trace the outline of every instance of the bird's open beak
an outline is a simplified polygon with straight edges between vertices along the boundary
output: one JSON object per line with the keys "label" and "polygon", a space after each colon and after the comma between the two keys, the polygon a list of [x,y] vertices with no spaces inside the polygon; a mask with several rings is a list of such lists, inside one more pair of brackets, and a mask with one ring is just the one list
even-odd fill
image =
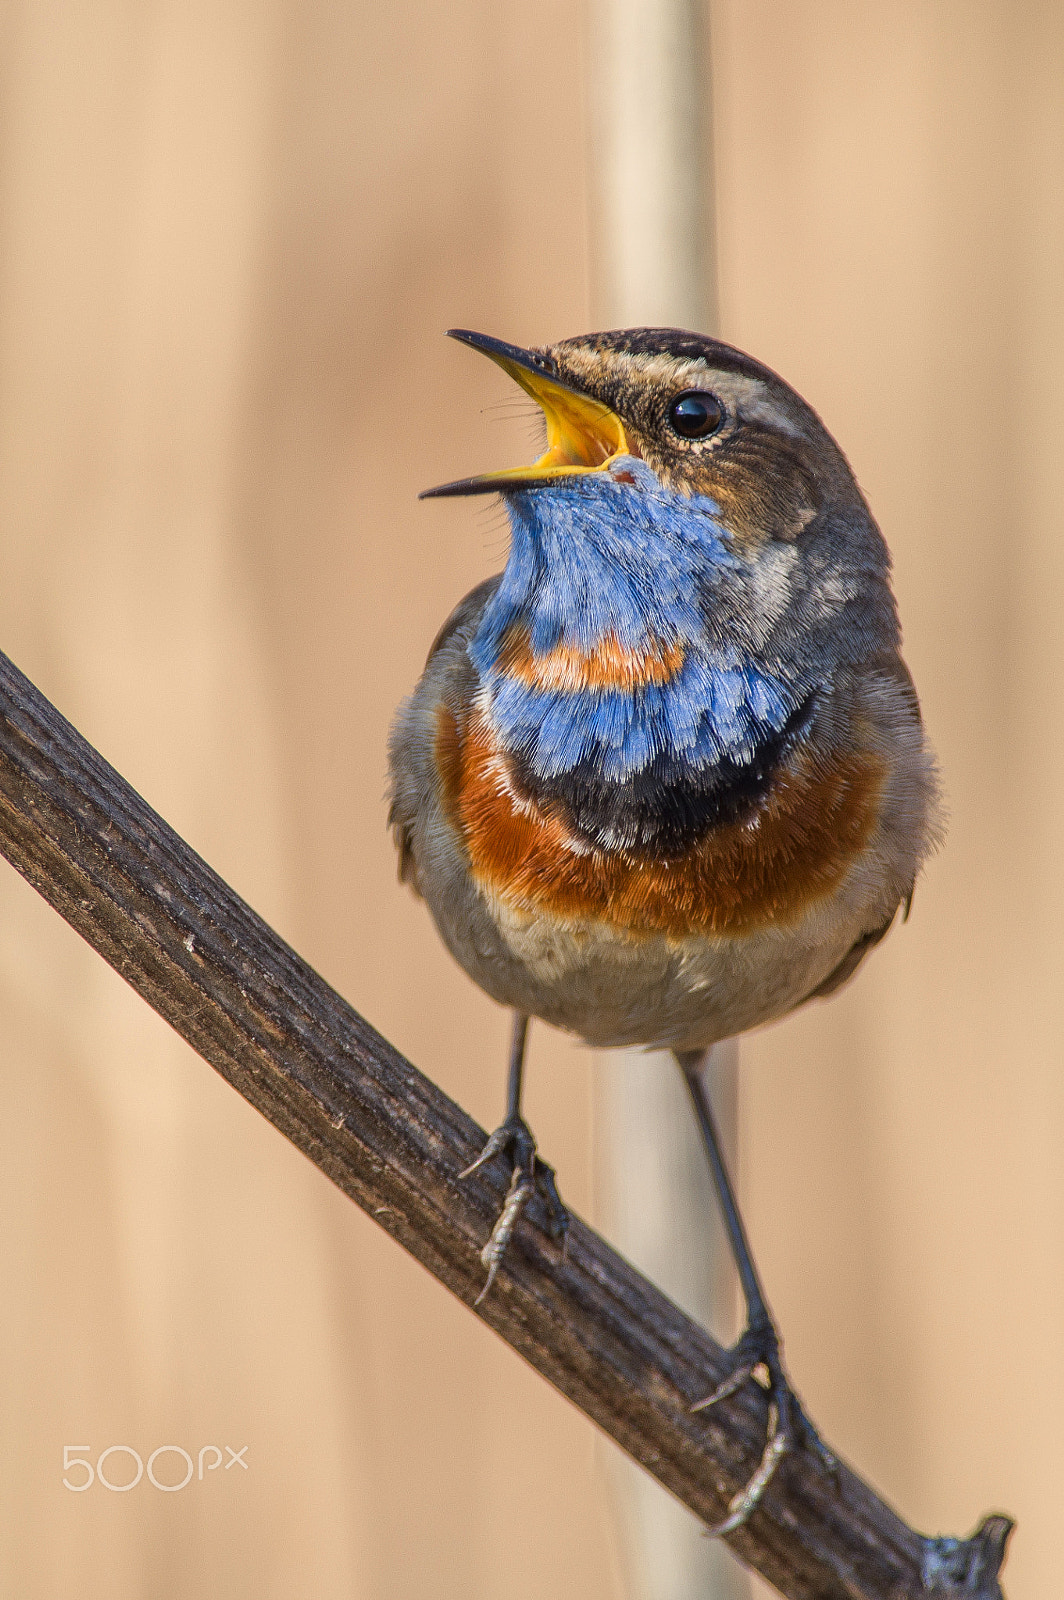
{"label": "bird's open beak", "polygon": [[620,418],[608,407],[551,376],[543,357],[486,335],[453,328],[448,335],[483,352],[505,370],[543,409],[547,428],[547,450],[533,465],[486,473],[423,491],[419,498],[453,496],[497,492],[511,485],[529,485],[602,470],[614,457],[631,452]]}

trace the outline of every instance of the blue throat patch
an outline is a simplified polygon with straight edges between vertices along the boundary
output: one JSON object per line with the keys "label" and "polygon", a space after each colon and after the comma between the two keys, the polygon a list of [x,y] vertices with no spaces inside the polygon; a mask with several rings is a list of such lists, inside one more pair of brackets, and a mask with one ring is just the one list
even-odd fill
{"label": "blue throat patch", "polygon": [[[730,779],[759,767],[768,749],[777,751],[802,708],[800,695],[713,627],[713,595],[741,568],[714,500],[665,491],[646,462],[625,456],[608,472],[580,475],[545,486],[505,491],[512,532],[511,552],[500,585],[488,603],[469,651],[485,691],[496,734],[535,785],[572,775],[615,784],[653,773],[661,785],[720,770]],[[682,646],[683,663],[667,682],[630,687],[548,689],[532,687],[501,671],[498,659],[509,629],[526,628],[532,653],[541,657],[560,645],[592,657],[608,636],[639,657],[672,646]],[[620,470],[633,482],[617,481]]]}

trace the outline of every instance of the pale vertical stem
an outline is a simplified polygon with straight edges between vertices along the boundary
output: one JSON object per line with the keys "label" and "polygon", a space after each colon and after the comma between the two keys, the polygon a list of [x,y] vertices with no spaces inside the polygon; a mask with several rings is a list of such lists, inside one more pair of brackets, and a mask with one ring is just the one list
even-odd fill
{"label": "pale vertical stem", "polygon": [[[728,1341],[734,1337],[737,1300],[733,1265],[699,1131],[681,1075],[671,1054],[625,1051],[601,1056],[596,1081],[595,1131],[597,1223],[622,1253],[661,1287],[673,1301]],[[614,1501],[628,1595],[635,1600],[731,1600],[748,1593],[746,1578],[725,1547],[706,1538],[697,1520],[622,1455],[604,1443],[602,1452]],[[726,1141],[734,1146],[735,1042],[715,1046],[704,1069],[712,1086],[714,1109]]]}
{"label": "pale vertical stem", "polygon": [[716,290],[713,228],[708,15],[706,0],[589,0],[593,168],[592,181],[597,311],[610,326],[663,325],[713,332],[716,320]]}
{"label": "pale vertical stem", "polygon": [[[598,326],[675,326],[715,333],[716,293],[713,227],[708,8],[701,0],[591,0],[589,46],[592,116],[595,315]],[[629,1052],[603,1057],[596,1088],[596,1174],[601,1222],[618,1247],[684,1308],[724,1336],[733,1334],[734,1276],[695,1119],[673,1058]],[[632,1600],[736,1600],[748,1591],[745,1578],[726,1551],[704,1538],[696,1521],[638,1469],[610,1450],[609,1473],[617,1508],[626,1580]],[[735,1046],[718,1046],[708,1067],[718,1119],[734,1167]]]}

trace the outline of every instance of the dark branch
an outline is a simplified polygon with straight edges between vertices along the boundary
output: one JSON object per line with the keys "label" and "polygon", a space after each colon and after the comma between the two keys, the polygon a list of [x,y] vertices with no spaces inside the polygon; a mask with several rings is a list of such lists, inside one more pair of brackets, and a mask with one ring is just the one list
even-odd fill
{"label": "dark branch", "polygon": [[[484,1145],[484,1131],[409,1063],[266,926],[76,732],[15,668],[0,655],[0,850],[67,921],[236,1089],[471,1309],[484,1281],[479,1253],[503,1198],[503,1175],[489,1171],[463,1185],[456,1180]],[[546,1236],[538,1199],[529,1208],[479,1316],[707,1524],[717,1522],[758,1461],[766,1430],[765,1403],[753,1386],[707,1415],[690,1411],[725,1375],[722,1349],[576,1218],[564,1257]],[[1010,1522],[989,1517],[971,1541],[926,1541],[844,1466],[835,1483],[816,1462],[799,1455],[786,1459],[760,1510],[730,1541],[737,1554],[794,1600],[926,1600],[929,1594],[993,1600]]]}

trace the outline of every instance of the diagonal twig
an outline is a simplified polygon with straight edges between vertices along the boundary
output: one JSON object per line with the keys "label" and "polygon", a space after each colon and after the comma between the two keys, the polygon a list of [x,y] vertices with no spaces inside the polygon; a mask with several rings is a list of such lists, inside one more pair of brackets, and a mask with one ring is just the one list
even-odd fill
{"label": "diagonal twig", "polygon": [[[457,1181],[484,1144],[484,1132],[325,983],[175,834],[6,658],[0,654],[0,851],[74,928],[232,1085],[432,1273],[707,1524],[717,1523],[761,1456],[767,1423],[765,1400],[752,1384],[702,1415],[690,1408],[722,1380],[728,1367],[722,1348],[575,1217],[564,1253],[548,1236],[540,1197],[530,1200],[491,1292],[475,1307],[484,1279],[479,1253],[504,1196],[504,1176],[489,1167],[474,1184]],[[845,1465],[834,1479],[812,1458],[796,1452],[785,1459],[759,1510],[728,1541],[738,1555],[794,1600],[1000,1600],[998,1574],[1011,1525],[1008,1517],[989,1516],[969,1541],[926,1539],[912,1529]]]}

